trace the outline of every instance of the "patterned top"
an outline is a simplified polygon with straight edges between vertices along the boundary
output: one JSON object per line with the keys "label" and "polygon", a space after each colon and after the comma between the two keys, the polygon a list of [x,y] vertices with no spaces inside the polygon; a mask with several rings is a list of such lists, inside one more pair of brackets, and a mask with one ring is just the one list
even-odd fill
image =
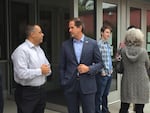
{"label": "patterned top", "polygon": [[111,76],[112,70],[113,69],[112,66],[111,52],[111,48],[110,44],[106,41],[101,39],[101,40],[98,41],[98,45],[100,52],[101,53],[103,62],[105,67],[104,72],[105,70],[106,75]]}

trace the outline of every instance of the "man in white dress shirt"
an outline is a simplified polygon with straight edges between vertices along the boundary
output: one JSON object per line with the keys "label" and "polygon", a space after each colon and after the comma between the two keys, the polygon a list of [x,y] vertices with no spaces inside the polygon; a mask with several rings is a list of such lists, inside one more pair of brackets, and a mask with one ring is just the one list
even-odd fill
{"label": "man in white dress shirt", "polygon": [[13,62],[14,72],[14,79],[17,84],[16,86],[15,95],[15,99],[17,107],[17,113],[44,113],[44,111],[46,103],[46,94],[44,89],[44,85],[46,81],[46,77],[51,74],[51,71],[50,64],[45,55],[43,50],[40,48],[39,44],[43,42],[43,38],[44,34],[43,34],[41,29],[39,25],[28,25],[26,31],[27,38],[26,38],[25,42],[18,46],[14,51],[11,56]]}

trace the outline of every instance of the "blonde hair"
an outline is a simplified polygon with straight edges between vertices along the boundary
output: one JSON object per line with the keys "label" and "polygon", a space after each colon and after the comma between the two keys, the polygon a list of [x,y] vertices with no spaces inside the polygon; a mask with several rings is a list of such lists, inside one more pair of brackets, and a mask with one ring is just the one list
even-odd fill
{"label": "blonde hair", "polygon": [[131,45],[138,46],[143,46],[144,42],[144,36],[143,32],[139,29],[135,28],[133,28],[129,29],[126,33],[125,38],[125,42],[126,46],[133,46]]}

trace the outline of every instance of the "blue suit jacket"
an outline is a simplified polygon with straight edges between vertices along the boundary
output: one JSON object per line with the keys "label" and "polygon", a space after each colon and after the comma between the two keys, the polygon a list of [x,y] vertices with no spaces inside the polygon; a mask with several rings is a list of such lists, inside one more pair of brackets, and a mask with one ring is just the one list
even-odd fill
{"label": "blue suit jacket", "polygon": [[[90,67],[90,71],[87,73],[81,74],[80,77],[80,85],[82,93],[85,94],[93,93],[97,91],[95,75],[99,73],[100,73],[101,68],[103,68],[103,66],[100,51],[99,53],[99,49],[97,45],[97,42],[93,39],[86,37],[84,39],[83,47],[81,55],[80,62],[82,64],[84,64]],[[63,87],[65,91],[69,92],[73,92],[74,90],[74,84],[76,79],[77,71],[77,67],[79,64],[77,61],[74,50],[73,44],[73,40],[72,38],[68,40],[64,42],[63,42],[61,50],[60,61],[60,80],[61,84]]]}

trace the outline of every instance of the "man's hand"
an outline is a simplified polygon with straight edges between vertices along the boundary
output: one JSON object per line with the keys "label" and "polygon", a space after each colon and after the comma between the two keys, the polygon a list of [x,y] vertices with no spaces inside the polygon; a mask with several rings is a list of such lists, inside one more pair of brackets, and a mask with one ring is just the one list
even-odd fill
{"label": "man's hand", "polygon": [[43,64],[41,67],[42,75],[46,75],[50,72],[51,72],[50,66],[46,64]]}
{"label": "man's hand", "polygon": [[87,73],[89,71],[89,67],[88,66],[84,64],[80,64],[77,68],[77,69],[80,74]]}

